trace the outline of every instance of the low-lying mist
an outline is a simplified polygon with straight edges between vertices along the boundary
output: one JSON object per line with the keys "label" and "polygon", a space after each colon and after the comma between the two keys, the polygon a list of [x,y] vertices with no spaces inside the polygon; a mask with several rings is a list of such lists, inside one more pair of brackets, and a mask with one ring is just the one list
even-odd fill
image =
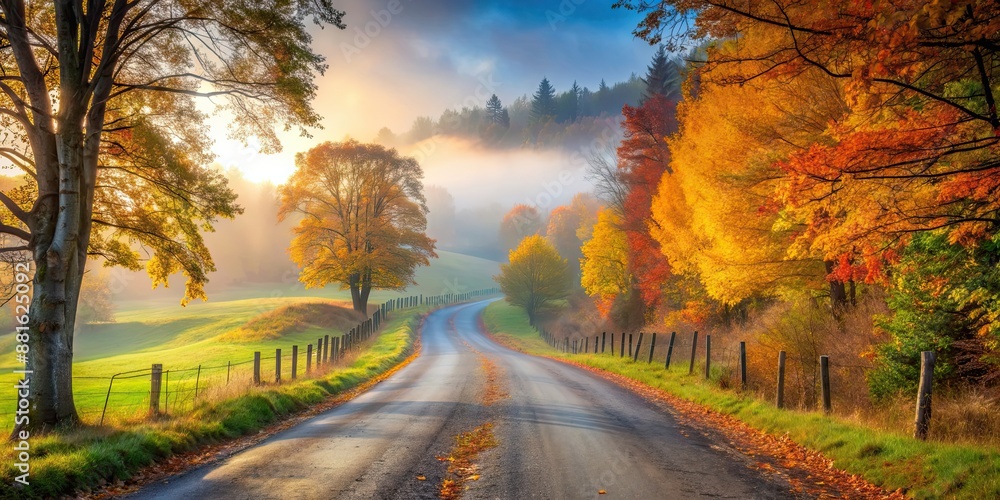
{"label": "low-lying mist", "polygon": [[[604,147],[601,141],[575,148],[495,149],[478,145],[469,140],[436,136],[401,152],[418,159],[425,172],[425,193],[428,203],[428,234],[437,240],[437,249],[500,261],[506,259],[506,250],[499,242],[498,234],[502,217],[516,204],[532,205],[544,218],[556,206],[567,204],[576,193],[593,191],[586,177],[587,161],[594,147]],[[281,284],[297,288],[298,269],[287,253],[296,221],[277,222],[278,204],[276,186],[251,182],[234,169],[226,172],[245,212],[234,220],[220,220],[215,225],[216,231],[203,235],[216,265],[206,289],[210,296],[223,291],[231,293],[254,283]],[[183,294],[183,276],[172,276],[169,289],[150,290],[149,278],[143,272],[134,273],[115,269],[110,275],[116,300],[134,300],[177,303]]]}
{"label": "low-lying mist", "polygon": [[576,192],[589,191],[593,188],[586,178],[587,160],[590,154],[587,146],[573,149],[554,148],[544,149],[494,149],[478,145],[470,140],[448,137],[436,136],[403,150],[404,154],[415,157],[422,165],[425,175],[425,185],[442,186],[454,196],[456,209],[471,209],[496,203],[508,208],[519,203],[533,205],[543,212],[568,201]]}

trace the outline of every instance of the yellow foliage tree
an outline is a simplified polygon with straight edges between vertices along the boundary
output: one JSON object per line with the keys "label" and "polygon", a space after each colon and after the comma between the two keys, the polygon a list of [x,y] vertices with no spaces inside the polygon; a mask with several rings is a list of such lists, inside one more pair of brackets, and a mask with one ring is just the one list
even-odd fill
{"label": "yellow foliage tree", "polygon": [[341,143],[326,142],[296,157],[297,171],[281,190],[281,206],[279,217],[283,219],[294,212],[304,216],[296,228],[290,251],[292,258],[302,269],[299,279],[309,288],[337,282],[351,291],[354,310],[365,313],[371,289],[403,289],[412,283],[416,266],[429,264],[429,258],[436,257],[433,240],[426,236],[426,207],[422,184],[422,169],[414,159],[400,156],[395,149],[349,140]]}
{"label": "yellow foliage tree", "polygon": [[555,301],[566,298],[570,292],[570,277],[567,261],[559,255],[555,248],[542,237],[536,234],[523,239],[519,245],[509,253],[509,263],[500,265],[500,274],[494,277],[500,285],[508,303],[524,308],[532,325],[536,322],[538,313],[551,305]]}
{"label": "yellow foliage tree", "polygon": [[[789,251],[792,239],[803,230],[803,224],[786,211],[778,210],[773,197],[786,176],[776,164],[802,144],[816,139],[831,121],[847,112],[838,83],[815,72],[806,72],[789,82],[757,82],[738,87],[704,83],[698,96],[679,105],[680,132],[669,139],[672,173],[664,174],[653,202],[651,232],[676,272],[697,274],[710,297],[730,306],[754,295],[773,295],[805,286],[821,286],[824,274],[821,255]],[[721,46],[721,52],[736,50],[734,42]]]}
{"label": "yellow foliage tree", "polygon": [[628,246],[625,232],[621,228],[621,218],[613,209],[605,208],[599,213],[597,222],[593,227],[592,237],[583,244],[581,264],[582,271],[581,284],[588,295],[598,298],[603,306],[602,310],[606,314],[615,297],[631,291],[632,277],[629,272],[628,259]]}

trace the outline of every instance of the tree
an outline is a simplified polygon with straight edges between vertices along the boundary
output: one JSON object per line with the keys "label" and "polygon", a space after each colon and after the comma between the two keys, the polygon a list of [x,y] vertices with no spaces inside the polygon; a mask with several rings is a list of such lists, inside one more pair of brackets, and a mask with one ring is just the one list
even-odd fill
{"label": "tree", "polygon": [[557,101],[557,111],[556,118],[559,123],[575,122],[579,115],[579,104],[581,89],[575,80],[569,90],[559,95]]}
{"label": "tree", "polygon": [[423,170],[414,159],[401,157],[395,149],[349,140],[337,143],[326,142],[296,156],[296,171],[286,185],[281,188],[281,218],[297,213],[303,215],[290,248],[291,257],[301,268],[300,281],[310,288],[336,282],[350,290],[355,311],[367,314],[367,302],[372,289],[401,290],[414,283],[413,276],[417,265],[429,265],[429,258],[435,257],[434,242],[425,235],[427,210],[422,185]]}
{"label": "tree", "polygon": [[530,324],[535,325],[540,312],[551,306],[553,302],[568,297],[570,288],[567,262],[558,252],[539,235],[532,235],[522,240],[518,247],[509,253],[509,263],[500,265],[500,274],[493,278],[499,283],[508,302],[525,310],[528,316]]}
{"label": "tree", "polygon": [[611,90],[606,83],[604,79],[602,79],[599,85],[597,92],[594,93],[594,97],[596,105],[595,106],[597,114],[616,114],[620,111],[612,108],[615,106],[612,102]]}
{"label": "tree", "polygon": [[[774,197],[788,179],[775,160],[789,155],[797,144],[808,143],[820,135],[828,123],[843,115],[845,108],[836,84],[815,71],[794,79],[778,82],[760,82],[742,87],[707,85],[696,99],[688,99],[678,107],[679,132],[669,139],[671,173],[662,175],[652,207],[653,224],[650,231],[675,271],[699,278],[710,297],[730,307],[752,297],[772,297],[792,291],[820,291],[827,285],[832,292],[846,288],[843,281],[824,283],[823,254],[791,245],[805,224],[788,211],[779,209]],[[785,110],[795,110],[794,116]]]}
{"label": "tree", "polygon": [[512,249],[522,240],[526,237],[541,233],[545,228],[540,214],[537,209],[531,206],[523,204],[517,204],[502,219],[499,231],[499,242],[502,246],[504,251]]}
{"label": "tree", "polygon": [[504,109],[500,100],[496,94],[493,94],[486,104],[487,114],[491,123],[495,124],[502,125],[502,114]]}
{"label": "tree", "polygon": [[549,216],[545,236],[561,256],[568,260],[570,273],[574,278],[578,278],[580,274],[581,245],[586,240],[597,219],[597,214],[601,208],[599,201],[591,195],[584,193],[577,193],[569,205],[560,206],[553,209]]}
{"label": "tree", "polygon": [[651,209],[652,200],[661,177],[670,171],[670,156],[665,137],[676,129],[675,103],[660,95],[655,95],[637,107],[627,106],[623,107],[624,120],[621,125],[625,135],[617,151],[622,179],[628,190],[623,201],[622,228],[626,234],[629,246],[629,261],[636,288],[647,311],[653,311],[658,307],[663,296],[663,287],[671,273],[669,264],[662,254],[659,243],[650,235]]}
{"label": "tree", "polygon": [[664,41],[670,50],[707,38],[739,38],[740,50],[713,49],[701,71],[702,81],[726,85],[743,85],[760,81],[782,81],[812,69],[840,83],[849,112],[832,124],[815,143],[800,144],[799,151],[780,164],[792,179],[781,196],[787,207],[809,223],[803,237],[823,236],[810,242],[828,261],[846,262],[830,276],[864,275],[869,280],[885,280],[883,272],[916,231],[946,229],[954,240],[985,241],[994,233],[984,227],[997,224],[1000,200],[991,194],[1000,188],[1000,135],[1000,117],[996,104],[1000,39],[1000,6],[994,2],[953,2],[915,1],[904,4],[852,1],[818,5],[811,3],[785,4],[767,1],[684,1],[640,2],[625,0],[615,6],[645,11],[646,17],[634,33],[652,43]]}
{"label": "tree", "polygon": [[647,75],[642,80],[646,87],[643,96],[643,100],[648,99],[655,95],[660,95],[669,98],[677,98],[680,90],[680,75],[676,64],[668,59],[665,46],[660,45],[647,69]]}
{"label": "tree", "polygon": [[531,104],[531,113],[532,121],[536,123],[545,121],[556,116],[557,110],[555,95],[555,91],[551,84],[547,78],[543,78],[538,87],[538,89],[534,95]]}
{"label": "tree", "polygon": [[457,235],[456,226],[457,222],[455,202],[454,198],[445,187],[433,185],[427,185],[425,189],[426,202],[428,207],[427,222],[427,235],[435,239],[437,246],[446,249],[452,248],[457,242]]}
{"label": "tree", "polygon": [[83,280],[81,288],[81,296],[78,308],[77,320],[80,325],[96,322],[114,322],[114,307],[109,273],[106,268],[88,271]]}
{"label": "tree", "polygon": [[972,248],[948,241],[946,232],[938,230],[918,233],[902,252],[891,279],[888,302],[894,314],[880,319],[880,326],[890,340],[876,347],[875,366],[868,378],[870,392],[878,399],[916,390],[919,380],[921,351],[935,351],[938,356],[935,368],[935,378],[944,382],[962,381],[984,386],[995,385],[1000,371],[1000,251],[1000,236]]}
{"label": "tree", "polygon": [[387,127],[382,127],[378,132],[374,142],[382,145],[388,147],[392,147],[396,146],[398,139],[396,135],[392,130]]}
{"label": "tree", "polygon": [[633,279],[628,261],[629,249],[625,233],[620,228],[621,218],[613,209],[605,208],[600,211],[597,221],[593,228],[593,236],[582,245],[581,271],[581,284],[587,294],[598,299],[599,307],[603,315],[607,316],[615,299],[630,292],[632,288]]}
{"label": "tree", "polygon": [[[414,121],[408,134],[408,140],[412,143],[420,142],[429,138],[435,134],[434,122],[430,117],[424,116],[419,116]],[[452,121],[442,118],[441,123],[446,125],[452,123]]]}
{"label": "tree", "polygon": [[1,232],[23,240],[4,250],[30,252],[35,266],[27,369],[32,370],[31,419],[14,429],[41,428],[78,421],[72,394],[72,338],[87,254],[101,254],[109,263],[135,269],[142,267],[139,250],[144,246],[150,256],[145,266],[155,284],[165,283],[168,275],[180,271],[187,276],[185,301],[204,296],[203,286],[214,266],[198,232],[219,217],[233,217],[240,211],[220,174],[204,167],[211,161],[201,112],[194,106],[194,97],[215,96],[232,115],[232,134],[241,139],[258,136],[267,152],[281,149],[272,126],[312,127],[321,120],[309,104],[315,93],[314,74],[325,69],[322,58],[310,51],[306,21],[342,26],[342,13],[327,1],[251,2],[223,1],[194,4],[174,0],[94,2],[70,1],[45,3],[4,0],[0,5],[0,126],[16,135],[0,148],[1,157],[32,177],[36,197],[24,206],[5,194],[0,201],[18,222],[0,227]]}

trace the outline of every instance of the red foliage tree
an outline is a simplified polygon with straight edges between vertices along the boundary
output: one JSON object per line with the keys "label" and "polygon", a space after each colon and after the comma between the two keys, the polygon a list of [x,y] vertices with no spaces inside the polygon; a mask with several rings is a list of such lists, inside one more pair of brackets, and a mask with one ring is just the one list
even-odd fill
{"label": "red foliage tree", "polygon": [[618,149],[619,167],[628,189],[624,204],[623,227],[627,235],[630,269],[635,281],[635,288],[647,310],[655,310],[660,304],[663,294],[663,286],[671,275],[669,264],[660,250],[659,243],[651,237],[649,230],[651,220],[651,203],[662,175],[669,172],[669,150],[664,138],[675,131],[677,127],[675,115],[676,103],[661,95],[653,95],[638,107],[624,106],[623,111],[625,118],[622,125],[625,136]]}

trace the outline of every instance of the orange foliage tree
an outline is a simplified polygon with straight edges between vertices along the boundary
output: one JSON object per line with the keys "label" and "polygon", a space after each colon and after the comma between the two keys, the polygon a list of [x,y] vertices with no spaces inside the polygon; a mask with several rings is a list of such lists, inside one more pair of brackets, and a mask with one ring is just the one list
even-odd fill
{"label": "orange foliage tree", "polygon": [[551,243],[561,256],[567,259],[571,274],[575,277],[580,277],[580,260],[583,256],[581,249],[584,240],[588,239],[589,234],[597,220],[597,214],[600,209],[600,201],[588,193],[578,193],[572,200],[570,204],[557,207],[549,214],[547,228],[545,232],[547,240]]}
{"label": "orange foliage tree", "polygon": [[351,291],[354,310],[367,314],[367,302],[372,289],[402,290],[412,283],[416,267],[429,264],[429,259],[436,257],[433,240],[426,236],[426,206],[422,183],[423,172],[416,160],[400,156],[395,149],[350,140],[340,143],[326,142],[296,156],[297,170],[282,189],[279,217],[283,219],[291,214],[301,214],[290,249],[291,257],[302,269],[299,280],[310,288],[336,282]]}
{"label": "orange foliage tree", "polygon": [[1000,207],[1000,159],[1000,124],[995,99],[1000,43],[1000,6],[994,2],[881,1],[809,2],[791,3],[751,0],[633,2],[625,0],[615,6],[645,11],[646,17],[634,32],[652,43],[666,42],[672,49],[705,37],[736,40],[740,50],[712,49],[700,75],[703,81],[742,85],[758,81],[787,82],[815,70],[840,84],[850,111],[827,125],[822,134],[809,143],[800,143],[781,165],[790,179],[775,199],[808,225],[797,242],[835,264],[829,268],[832,279],[881,280],[886,266],[915,231],[946,230],[951,241],[972,244],[989,238]]}
{"label": "orange foliage tree", "polygon": [[542,233],[545,228],[541,215],[535,207],[524,204],[517,204],[503,217],[499,231],[499,241],[505,251],[512,249],[525,237]]}

